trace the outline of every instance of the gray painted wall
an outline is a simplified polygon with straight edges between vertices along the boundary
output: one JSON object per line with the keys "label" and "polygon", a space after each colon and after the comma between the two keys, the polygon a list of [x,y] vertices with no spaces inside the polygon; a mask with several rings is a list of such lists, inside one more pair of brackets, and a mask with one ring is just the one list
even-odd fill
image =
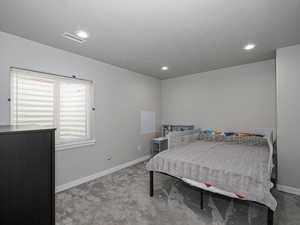
{"label": "gray painted wall", "polygon": [[[132,72],[94,60],[34,42],[5,33],[0,32],[0,124],[9,124],[9,104],[7,100],[10,91],[9,84],[9,66],[15,66],[65,75],[77,73],[80,77],[95,81],[96,125],[96,145],[56,152],[56,181],[58,185],[107,169],[122,163],[144,156],[149,152],[151,135],[140,135],[140,110],[151,110],[156,112],[156,124],[158,130],[160,123],[160,112],[162,107],[162,122],[183,123],[190,123],[203,128],[229,128],[237,129],[274,128],[275,124],[275,61],[271,60],[176,78],[161,81],[157,79]],[[290,158],[297,163],[295,158],[280,154],[280,166],[284,171],[280,172],[281,183],[297,187],[298,186],[282,176],[289,170],[289,164],[284,162]],[[278,71],[290,68],[290,64],[285,63],[294,51],[279,49],[278,54],[284,66],[283,67],[277,59]],[[289,148],[292,155],[300,157],[294,146]],[[282,83],[282,92],[289,92],[285,87],[286,78]],[[281,150],[284,145],[283,137],[279,144]],[[142,151],[137,150],[138,145],[142,145]],[[112,155],[112,161],[107,160],[108,155]],[[296,80],[295,75],[292,71],[290,76]],[[296,71],[297,62],[292,66]],[[284,104],[289,101],[281,99]],[[299,62],[299,51],[297,56]]]}
{"label": "gray painted wall", "polygon": [[213,71],[196,74],[162,81],[162,122],[166,123],[189,124],[193,124],[198,127],[205,128],[246,129],[269,128],[273,129],[275,126],[275,60],[269,60],[256,63],[227,68]]}
{"label": "gray painted wall", "polygon": [[[9,67],[14,66],[65,75],[74,74],[78,74],[82,78],[93,80],[95,84],[96,122],[96,145],[63,151],[56,152],[56,184],[60,185],[92,174],[141,157],[149,153],[151,135],[140,135],[140,110],[150,110],[156,112],[156,121],[158,130],[160,122],[161,91],[160,80],[132,72],[84,57],[34,42],[15,36],[6,33],[0,32],[0,124],[9,124],[9,103],[6,101],[10,94],[10,88]],[[112,161],[107,160],[108,155],[112,155]],[[138,145],[142,147],[141,151],[136,150]]]}
{"label": "gray painted wall", "polygon": [[299,140],[300,112],[300,58],[300,45],[283,48],[277,50],[276,64],[277,96],[277,135],[278,145],[279,175],[279,184],[296,188],[300,188],[300,151]]}

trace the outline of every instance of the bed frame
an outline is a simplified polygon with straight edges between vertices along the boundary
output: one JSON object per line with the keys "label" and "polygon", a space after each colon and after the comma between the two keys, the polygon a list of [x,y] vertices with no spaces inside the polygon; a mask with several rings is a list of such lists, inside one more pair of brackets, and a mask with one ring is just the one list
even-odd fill
{"label": "bed frame", "polygon": [[[271,192],[276,188],[277,180],[277,158],[276,143],[274,144],[273,153],[273,162],[274,166],[272,170],[271,179],[274,185],[272,189],[271,188]],[[175,177],[166,173],[155,171],[157,173],[166,175],[176,179],[179,181],[180,181],[187,185],[193,189],[197,191],[200,191],[200,208],[203,209],[203,196],[204,192],[211,192],[200,188],[193,186],[185,182],[179,178],[177,177]],[[267,225],[273,225],[274,212],[270,208],[266,206],[268,211],[267,212]],[[150,181],[150,197],[153,197],[154,193],[154,179],[153,181],[154,175],[154,171],[149,171]],[[235,200],[241,201],[245,201],[254,202],[254,201],[249,200],[245,200],[237,199]],[[255,203],[260,205],[264,205],[263,204],[256,202]],[[221,196],[224,196],[231,199],[231,197],[223,195]],[[222,195],[218,193],[216,193],[214,194],[220,195]]]}

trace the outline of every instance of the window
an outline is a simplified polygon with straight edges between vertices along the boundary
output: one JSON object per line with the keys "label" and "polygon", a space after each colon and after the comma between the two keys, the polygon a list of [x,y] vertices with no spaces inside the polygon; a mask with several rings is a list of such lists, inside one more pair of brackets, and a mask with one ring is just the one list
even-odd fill
{"label": "window", "polygon": [[54,75],[17,69],[11,69],[11,123],[15,125],[38,125],[56,127],[56,140],[57,150],[91,144],[95,143],[94,139],[92,126],[93,122],[93,83],[89,81]]}

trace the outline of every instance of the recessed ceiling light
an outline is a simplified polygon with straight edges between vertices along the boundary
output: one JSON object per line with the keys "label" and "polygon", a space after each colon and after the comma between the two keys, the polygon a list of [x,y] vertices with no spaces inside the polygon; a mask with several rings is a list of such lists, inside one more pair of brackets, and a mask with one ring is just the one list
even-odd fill
{"label": "recessed ceiling light", "polygon": [[167,66],[163,66],[162,68],[161,66],[161,70],[165,71],[169,69]]}
{"label": "recessed ceiling light", "polygon": [[248,51],[253,49],[257,46],[254,44],[250,43],[244,46],[244,50],[247,50]]}
{"label": "recessed ceiling light", "polygon": [[89,35],[86,31],[80,30],[76,32],[76,35],[81,38],[84,39],[88,38],[89,36]]}

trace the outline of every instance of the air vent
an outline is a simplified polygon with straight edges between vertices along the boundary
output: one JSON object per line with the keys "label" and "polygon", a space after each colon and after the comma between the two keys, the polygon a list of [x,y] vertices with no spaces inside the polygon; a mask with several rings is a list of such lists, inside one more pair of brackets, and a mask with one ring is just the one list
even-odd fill
{"label": "air vent", "polygon": [[65,32],[62,36],[70,40],[74,41],[78,43],[82,43],[86,41],[85,40],[80,38],[80,37],[77,36],[77,35]]}

